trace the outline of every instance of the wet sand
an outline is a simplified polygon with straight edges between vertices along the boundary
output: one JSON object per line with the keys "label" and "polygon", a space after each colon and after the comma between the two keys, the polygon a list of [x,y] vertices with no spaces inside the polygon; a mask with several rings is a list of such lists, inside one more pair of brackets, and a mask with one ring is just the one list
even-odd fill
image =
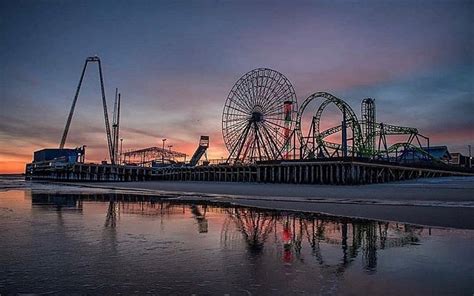
{"label": "wet sand", "polygon": [[272,209],[320,212],[335,215],[394,221],[433,226],[474,229],[474,177],[450,177],[448,178],[426,179],[395,183],[354,186],[305,185],[285,184],[194,182],[172,182],[166,181],[107,183],[98,183],[80,184],[84,186],[138,191],[160,195],[169,195],[186,199],[215,200],[231,202],[237,204]]}

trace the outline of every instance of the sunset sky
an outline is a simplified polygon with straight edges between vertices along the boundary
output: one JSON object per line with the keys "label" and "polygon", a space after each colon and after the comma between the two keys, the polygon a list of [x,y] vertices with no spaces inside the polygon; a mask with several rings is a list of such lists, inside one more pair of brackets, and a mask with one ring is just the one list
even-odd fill
{"label": "sunset sky", "polygon": [[[33,150],[58,146],[85,58],[94,55],[101,56],[109,107],[111,113],[115,86],[122,92],[122,136],[125,149],[161,145],[161,138],[167,138],[173,149],[192,154],[201,135],[209,135],[211,140],[210,159],[228,155],[221,134],[221,113],[229,91],[240,76],[254,68],[269,67],[282,73],[293,83],[299,102],[315,91],[326,91],[346,100],[359,115],[360,101],[366,97],[376,98],[378,121],[418,128],[425,135],[430,136],[432,145],[448,145],[451,152],[467,153],[467,144],[474,144],[474,43],[474,1],[182,1],[2,1],[0,7],[0,173],[23,172],[25,163],[31,161]],[[96,67],[89,67],[70,130],[67,146],[72,147],[84,144],[88,145],[88,161],[100,161],[107,157],[106,140]]]}

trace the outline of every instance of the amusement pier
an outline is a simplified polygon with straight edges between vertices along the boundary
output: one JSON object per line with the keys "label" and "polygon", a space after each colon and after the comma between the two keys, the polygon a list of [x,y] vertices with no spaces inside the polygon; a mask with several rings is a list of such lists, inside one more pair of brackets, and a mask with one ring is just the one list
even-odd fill
{"label": "amusement pier", "polygon": [[[231,89],[225,101],[222,117],[222,132],[225,145],[228,151],[228,157],[217,160],[207,159],[207,151],[212,140],[206,135],[201,136],[194,154],[189,157],[184,153],[172,150],[172,146],[165,147],[166,139],[162,139],[161,147],[149,147],[123,152],[120,131],[121,94],[116,88],[112,119],[110,124],[104,84],[104,79],[100,57],[94,56],[86,59],[58,148],[46,148],[35,152],[32,162],[26,165],[26,178],[34,180],[83,181],[142,181],[157,180],[182,181],[248,182],[354,185],[391,182],[411,179],[450,176],[474,175],[471,156],[465,156],[458,153],[450,153],[447,146],[432,146],[428,136],[421,134],[417,128],[382,122],[376,113],[376,99],[365,98],[361,100],[359,117],[346,101],[327,92],[317,91],[299,103],[293,86],[283,74],[267,68],[258,68],[243,75]],[[87,67],[95,63],[98,68],[109,159],[100,163],[89,163],[85,162],[86,144],[80,147],[66,148],[67,137]],[[340,115],[340,121],[336,124],[327,123],[324,114],[335,108]]]}

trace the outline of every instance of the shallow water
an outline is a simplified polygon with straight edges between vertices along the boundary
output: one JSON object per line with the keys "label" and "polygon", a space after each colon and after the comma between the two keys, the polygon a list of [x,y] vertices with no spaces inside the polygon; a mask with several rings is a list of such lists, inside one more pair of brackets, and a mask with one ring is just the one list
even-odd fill
{"label": "shallow water", "polygon": [[411,225],[298,213],[261,210],[225,204],[186,202],[130,194],[102,193],[97,194],[59,193],[22,189],[0,192],[0,294],[20,293],[83,294],[115,294],[210,295],[299,295],[336,294],[353,295],[448,294],[471,295],[474,291],[474,231],[466,230],[426,228]]}

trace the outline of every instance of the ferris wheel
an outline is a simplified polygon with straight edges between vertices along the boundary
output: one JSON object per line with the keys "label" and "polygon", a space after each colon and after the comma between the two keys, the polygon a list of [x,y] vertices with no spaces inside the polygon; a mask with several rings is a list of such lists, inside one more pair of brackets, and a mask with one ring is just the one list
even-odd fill
{"label": "ferris wheel", "polygon": [[282,159],[287,158],[291,147],[290,135],[296,120],[298,107],[294,88],[284,75],[276,71],[265,68],[260,68],[251,71],[242,76],[235,84],[228,95],[224,108],[222,118],[222,128],[224,141],[229,153],[228,162],[245,163],[266,160]]}

